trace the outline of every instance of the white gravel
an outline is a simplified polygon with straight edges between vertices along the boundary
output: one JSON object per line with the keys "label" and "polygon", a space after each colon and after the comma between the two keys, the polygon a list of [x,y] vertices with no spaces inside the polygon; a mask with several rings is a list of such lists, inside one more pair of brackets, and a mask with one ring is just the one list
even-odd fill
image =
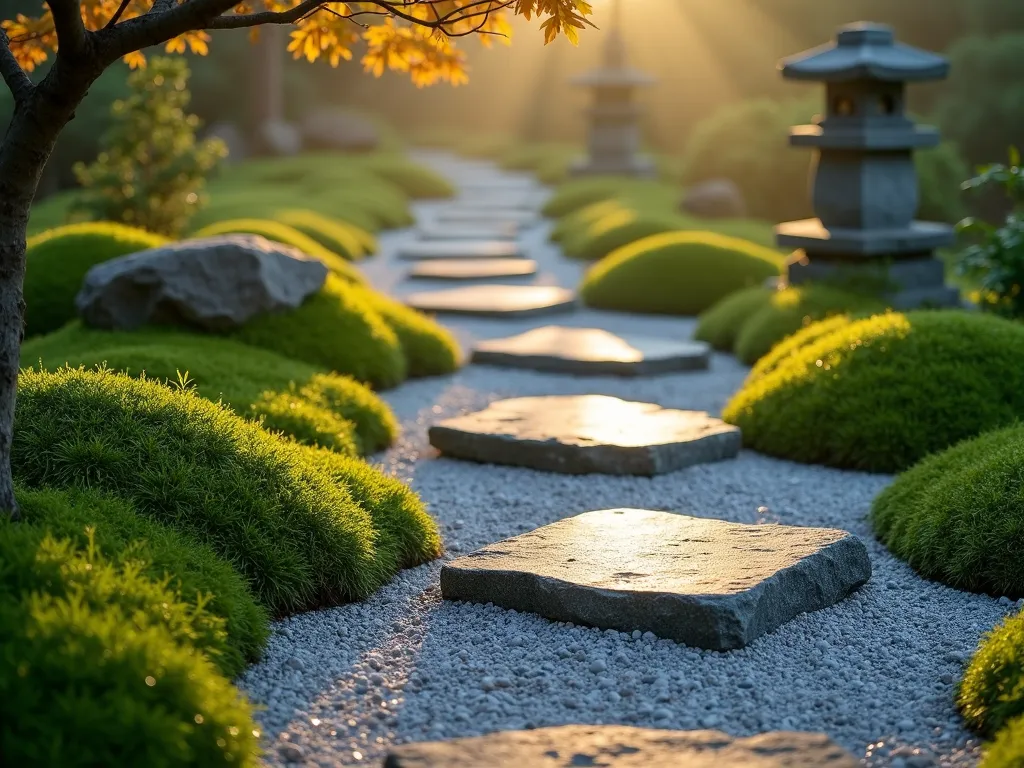
{"label": "white gravel", "polygon": [[[738,652],[703,652],[655,638],[552,623],[538,617],[492,607],[442,603],[438,587],[439,562],[408,571],[367,602],[293,617],[277,625],[264,661],[247,672],[239,683],[260,706],[269,765],[377,765],[390,743],[459,737],[506,729],[574,723],[618,723],[667,728],[716,728],[739,736],[775,729],[824,731],[872,766],[972,766],[978,762],[978,744],[960,725],[952,700],[955,681],[982,634],[1016,606],[924,581],[875,542],[864,519],[872,499],[890,478],[788,463],[745,452],[738,459],[652,478],[559,475],[518,468],[476,465],[436,457],[426,441],[427,425],[502,397],[534,394],[599,393],[718,413],[747,370],[729,357],[718,355],[710,371],[638,379],[586,378],[469,366],[452,377],[411,382],[385,395],[403,424],[404,436],[379,462],[416,488],[441,524],[450,557],[582,511],[622,506],[666,510],[743,522],[770,522],[843,528],[863,537],[871,555],[875,575],[866,587],[836,607],[803,616]],[[473,339],[508,335],[543,324],[595,325],[612,331],[690,337],[693,320],[619,315],[581,310],[571,315],[517,321],[446,319],[467,348]],[[524,233],[523,242],[542,268],[537,283],[576,286],[582,270],[547,244],[545,226]],[[414,236],[404,231],[384,237],[384,252],[364,268],[377,286],[398,295],[423,288],[402,279],[409,265],[390,258],[396,244]],[[487,168],[435,157],[430,160],[456,180],[489,172]],[[428,218],[440,204],[428,204],[418,212]]]}

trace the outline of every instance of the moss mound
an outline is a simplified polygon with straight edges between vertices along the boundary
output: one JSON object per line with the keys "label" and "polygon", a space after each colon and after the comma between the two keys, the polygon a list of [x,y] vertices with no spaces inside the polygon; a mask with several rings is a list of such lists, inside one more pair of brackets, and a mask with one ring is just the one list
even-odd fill
{"label": "moss mound", "polygon": [[352,224],[368,232],[378,232],[381,228],[380,221],[358,201],[347,196],[336,199],[328,197],[312,197],[308,193],[288,187],[283,191],[272,186],[254,185],[229,185],[210,182],[211,195],[209,204],[195,215],[191,221],[191,226],[196,230],[227,220],[254,218],[274,221],[280,211],[294,208],[296,201],[301,199],[304,208],[340,221]]}
{"label": "moss mound", "polygon": [[792,460],[867,471],[888,472],[904,470],[928,455],[987,430],[1010,425],[1024,413],[1024,369],[1018,364],[1024,354],[1024,327],[996,317],[953,310],[889,313],[851,322],[840,317],[828,319],[825,333],[815,323],[776,347],[758,363],[745,384],[724,409],[724,419],[742,428],[745,444],[756,451]]}
{"label": "moss mound", "polygon": [[738,333],[749,318],[770,302],[773,290],[764,286],[757,285],[731,293],[700,314],[694,335],[695,339],[706,342],[716,349],[732,353]]}
{"label": "moss mound", "polygon": [[64,369],[53,373],[23,372],[19,384],[19,405],[12,456],[15,478],[29,487],[88,487],[110,492],[130,502],[141,515],[163,522],[210,545],[247,579],[250,589],[275,616],[363,598],[387,581],[399,567],[389,553],[385,532],[374,526],[372,513],[358,504],[347,489],[309,458],[309,449],[278,437],[201,397],[114,373]]}
{"label": "moss mound", "polygon": [[1024,717],[1018,717],[1007,725],[997,736],[993,743],[986,748],[983,758],[979,764],[979,768],[1020,768],[1024,763]]}
{"label": "moss mound", "polygon": [[0,752],[8,765],[94,766],[99,765],[194,766],[257,765],[256,733],[249,705],[199,650],[222,642],[223,624],[203,607],[181,601],[172,588],[145,577],[141,563],[110,563],[96,546],[77,547],[69,540],[52,537],[35,525],[0,523],[0,680],[5,694],[0,698]]}
{"label": "moss mound", "polygon": [[19,524],[0,523],[0,531],[11,524],[30,527],[39,532],[39,540],[47,533],[85,549],[93,545],[115,564],[140,564],[140,574],[156,582],[165,582],[186,603],[200,607],[199,611],[220,618],[224,631],[208,631],[203,638],[202,649],[226,675],[233,677],[240,673],[246,664],[259,658],[269,633],[269,621],[265,609],[257,603],[239,574],[206,545],[153,520],[138,515],[132,507],[121,500],[91,491],[42,489],[17,492],[23,520]]}
{"label": "moss mound", "polygon": [[348,377],[267,351],[221,337],[181,333],[160,329],[131,332],[110,332],[86,328],[77,322],[49,335],[30,340],[22,346],[22,364],[52,370],[66,365],[90,368],[101,365],[136,376],[142,374],[177,387],[183,380],[200,395],[214,401],[222,401],[242,416],[263,422],[268,429],[284,432],[300,442],[323,446],[346,453],[369,454],[389,446],[399,431],[395,419],[388,406],[365,386]]}
{"label": "moss mound", "polygon": [[461,352],[457,341],[449,331],[431,318],[394,300],[383,294],[373,291],[365,291],[364,297],[369,305],[396,334],[407,365],[407,374],[411,377],[424,377],[452,373],[460,367]]}
{"label": "moss mound", "polygon": [[366,291],[330,275],[323,288],[292,312],[262,315],[233,334],[239,341],[339,373],[348,375],[379,388],[388,388],[401,383],[407,375],[407,365],[397,335],[370,305]]}
{"label": "moss mound", "polygon": [[89,269],[97,264],[132,253],[163,245],[168,241],[162,236],[116,223],[98,222],[67,225],[48,230],[28,240],[24,296],[26,304],[26,334],[31,336],[51,332],[77,317],[74,300]]}
{"label": "moss mound", "polygon": [[373,154],[358,164],[397,187],[407,196],[414,199],[435,199],[452,197],[455,191],[452,185],[443,177],[429,168],[400,155]]}
{"label": "moss mound", "polygon": [[293,247],[306,254],[323,262],[331,272],[353,283],[361,283],[366,282],[361,274],[345,258],[323,246],[315,239],[293,227],[279,221],[260,219],[232,219],[207,226],[195,232],[193,237],[200,238],[232,234],[248,234],[259,235],[269,240]]}
{"label": "moss mound", "polygon": [[599,176],[572,180],[561,185],[543,206],[542,212],[545,216],[553,218],[562,218],[595,203],[615,198],[635,181],[627,177],[609,176]]}
{"label": "moss mound", "polygon": [[957,691],[957,703],[968,725],[988,737],[994,736],[1012,720],[1024,717],[1024,614],[1018,614],[1007,619],[984,636],[966,669]]}
{"label": "moss mound", "polygon": [[768,302],[754,311],[741,326],[735,338],[734,352],[741,361],[749,365],[766,355],[778,342],[814,322],[836,315],[866,316],[885,312],[886,302],[876,298],[823,285],[807,285],[771,292]]}
{"label": "moss mound", "polygon": [[549,240],[553,242],[563,242],[568,239],[576,237],[577,233],[585,229],[604,216],[617,214],[626,208],[620,201],[613,199],[606,199],[585,206],[559,219],[552,228],[549,235]]}
{"label": "moss mound", "polygon": [[680,218],[668,215],[644,215],[625,207],[620,210],[601,217],[573,232],[563,240],[563,249],[566,255],[576,258],[593,261],[603,258],[617,249],[650,236],[685,228],[684,223]]}
{"label": "moss mound", "polygon": [[377,251],[377,243],[374,235],[348,222],[333,219],[313,211],[301,209],[286,209],[275,214],[276,220],[299,231],[318,242],[322,246],[350,261],[357,261]]}
{"label": "moss mound", "polygon": [[580,292],[586,305],[604,309],[663,314],[697,315],[734,291],[761,283],[780,272],[783,258],[775,252],[747,241],[707,232],[669,232],[640,240],[614,252],[593,266],[585,276]]}

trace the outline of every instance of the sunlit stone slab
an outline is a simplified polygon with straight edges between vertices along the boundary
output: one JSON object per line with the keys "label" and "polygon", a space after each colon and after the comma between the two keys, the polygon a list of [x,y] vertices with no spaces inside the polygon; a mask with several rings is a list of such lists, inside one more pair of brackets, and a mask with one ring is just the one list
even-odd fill
{"label": "sunlit stone slab", "polygon": [[575,307],[575,294],[567,289],[551,286],[496,285],[477,285],[451,289],[410,294],[406,299],[406,303],[413,308],[428,312],[473,315],[487,317],[497,317],[532,316],[570,311]]}
{"label": "sunlit stone slab", "polygon": [[511,240],[517,237],[519,228],[515,223],[495,224],[485,224],[447,225],[425,225],[418,230],[418,237],[422,240]]}
{"label": "sunlit stone slab", "polygon": [[457,203],[460,208],[476,210],[488,210],[494,212],[500,212],[506,209],[529,211],[536,211],[540,208],[537,195],[517,193],[513,194],[505,193],[475,193],[458,200]]}
{"label": "sunlit stone slab", "polygon": [[823,733],[771,732],[744,738],[736,738],[719,731],[678,731],[614,725],[565,725],[529,730],[499,732],[447,741],[412,743],[392,747],[384,762],[384,768],[568,768],[580,766],[607,768],[857,768],[860,763]]}
{"label": "sunlit stone slab", "polygon": [[741,446],[741,430],[701,411],[668,410],[654,404],[628,401],[601,395],[571,395],[515,398],[497,401],[481,411],[441,422],[429,429],[430,444],[448,456],[484,463],[515,465],[568,474],[658,475],[701,463],[712,462],[735,457]]}
{"label": "sunlit stone slab", "polygon": [[513,367],[568,374],[637,376],[679,371],[708,369],[711,349],[706,343],[629,335],[617,335],[601,329],[546,326],[511,337],[478,342],[472,353],[471,362],[506,367]]}
{"label": "sunlit stone slab", "polygon": [[398,257],[407,260],[440,259],[459,259],[518,258],[524,255],[518,243],[499,240],[433,240],[409,243],[400,247],[397,252]]}
{"label": "sunlit stone slab", "polygon": [[443,280],[481,280],[530,277],[538,272],[538,264],[531,259],[517,258],[515,259],[443,259],[422,261],[413,266],[408,274],[409,278]]}
{"label": "sunlit stone slab", "polygon": [[696,647],[722,651],[740,648],[803,613],[822,609],[839,602],[870,578],[871,567],[866,548],[859,538],[843,530],[777,525],[749,525],[649,510],[617,509],[583,513],[491,545],[443,565],[440,580],[444,599],[484,603],[538,614],[549,619],[624,631],[646,631]]}
{"label": "sunlit stone slab", "polygon": [[435,219],[438,224],[483,224],[500,225],[512,223],[522,226],[527,226],[537,223],[538,217],[535,212],[512,209],[501,210],[495,209],[482,209],[467,207],[451,207],[437,213]]}

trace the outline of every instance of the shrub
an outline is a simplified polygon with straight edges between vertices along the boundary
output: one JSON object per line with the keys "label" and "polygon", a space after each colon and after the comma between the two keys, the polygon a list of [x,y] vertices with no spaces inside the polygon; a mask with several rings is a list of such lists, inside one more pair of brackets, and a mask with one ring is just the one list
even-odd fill
{"label": "shrub", "polygon": [[451,332],[428,316],[375,291],[366,291],[363,297],[371,307],[395,333],[406,361],[407,375],[411,377],[420,377],[450,374],[459,368],[461,357],[459,345]]}
{"label": "shrub", "polygon": [[955,145],[949,142],[944,142],[937,147],[919,150],[914,154],[920,192],[917,217],[922,220],[955,223],[965,216],[965,205],[961,183],[969,174],[968,167]]}
{"label": "shrub", "polygon": [[132,94],[126,99],[113,102],[112,124],[102,141],[102,151],[92,165],[76,164],[74,171],[84,191],[78,198],[76,207],[88,213],[90,218],[116,221],[171,236],[180,234],[195,211],[205,203],[205,178],[227,154],[227,148],[219,138],[198,142],[195,133],[200,124],[198,117],[185,112],[192,97],[187,89],[190,72],[186,62],[181,58],[153,57],[146,67],[132,72],[127,79]]}
{"label": "shrub", "polygon": [[129,505],[118,499],[90,491],[42,489],[18,491],[22,520],[17,524],[39,531],[41,540],[43,531],[83,549],[93,544],[113,563],[142,563],[142,575],[156,582],[164,582],[179,595],[181,600],[223,620],[223,630],[204,634],[203,650],[226,675],[233,677],[241,672],[246,664],[259,658],[269,633],[268,613],[254,599],[243,580],[226,561],[222,560],[206,545],[157,522],[141,516]]}
{"label": "shrub", "polygon": [[759,362],[745,384],[725,408],[723,418],[742,428],[746,446],[767,454],[801,462],[878,472],[902,471],[929,454],[990,429],[1008,425],[1024,414],[1024,372],[1018,362],[1024,354],[1024,327],[987,315],[950,310],[889,313],[858,321],[828,320],[830,332],[822,333],[816,323],[774,349]]}
{"label": "shrub", "polygon": [[19,404],[12,455],[14,477],[28,486],[87,487],[110,492],[131,502],[140,515],[156,519],[209,544],[246,578],[254,594],[276,616],[366,597],[396,573],[385,531],[375,528],[372,518],[384,510],[367,511],[311,458],[310,449],[278,437],[200,397],[115,373],[64,369],[54,373],[22,372],[19,384]]}
{"label": "shrub", "polygon": [[585,276],[581,291],[582,298],[587,305],[604,309],[667,314],[696,315],[734,291],[761,283],[780,272],[783,259],[778,253],[749,242],[707,232],[670,232],[643,239],[617,250],[593,266]]}
{"label": "shrub", "polygon": [[1010,722],[1003,730],[998,733],[993,743],[986,748],[982,759],[979,764],[980,768],[1019,768],[1024,762],[1024,717],[1018,717]]}
{"label": "shrub", "polygon": [[47,534],[35,525],[0,523],[0,690],[0,753],[9,765],[97,766],[102,765],[190,766],[257,765],[257,736],[250,706],[197,648],[224,632],[218,619],[196,604],[183,603],[170,586],[147,579],[139,563],[112,564],[93,545],[83,548]]}
{"label": "shrub", "polygon": [[578,229],[563,240],[563,251],[569,256],[594,261],[602,258],[617,249],[649,236],[671,231],[684,229],[682,218],[670,215],[643,215],[627,207],[623,207],[614,213],[610,213],[593,221],[589,225]]}
{"label": "shrub", "polygon": [[357,261],[377,250],[376,237],[370,233],[348,222],[332,219],[310,210],[298,209],[288,209],[278,212],[275,216],[276,220],[297,230],[310,237],[326,248],[350,261]]}
{"label": "shrub", "polygon": [[428,168],[400,155],[377,154],[369,156],[360,162],[359,165],[397,187],[411,199],[426,199],[451,198],[455,192],[453,186],[442,176]]}
{"label": "shrub", "polygon": [[408,373],[398,336],[371,306],[367,291],[331,275],[319,292],[310,297],[298,308],[287,313],[267,314],[255,318],[233,334],[236,340],[342,374],[347,374],[381,389],[395,386],[403,381]]}
{"label": "shrub", "polygon": [[195,232],[192,237],[201,238],[232,234],[248,234],[259,235],[269,240],[293,247],[305,254],[323,262],[332,273],[354,283],[362,283],[366,280],[345,258],[323,246],[313,238],[293,227],[278,221],[259,219],[233,219],[219,222],[205,227]]}
{"label": "shrub", "polygon": [[[966,670],[957,690],[957,703],[967,724],[991,739],[1011,721],[1024,717],[1024,614],[1017,614],[1006,619],[983,637]],[[1019,428],[1011,440],[1019,451],[1021,445],[1021,436]],[[999,448],[1005,448],[1010,441],[1001,441]],[[1009,500],[1004,496],[1004,504]],[[1019,472],[1019,459],[1016,463]],[[1021,579],[1018,572],[1016,580]]]}
{"label": "shrub", "polygon": [[757,308],[740,327],[735,339],[734,352],[739,359],[746,364],[752,364],[769,352],[777,343],[808,325],[834,315],[870,315],[882,312],[886,309],[885,302],[877,298],[847,291],[821,284],[816,284],[793,287],[771,293],[768,303]]}
{"label": "shrub", "polygon": [[120,224],[100,222],[67,225],[46,231],[28,240],[24,286],[26,335],[42,334],[57,329],[76,317],[75,298],[89,269],[97,264],[132,253],[163,245],[168,241],[164,237]]}
{"label": "shrub", "polygon": [[131,332],[112,332],[90,329],[75,322],[57,332],[25,342],[22,348],[22,365],[41,365],[51,370],[66,365],[92,367],[103,364],[115,370],[163,381],[175,387],[183,376],[197,393],[211,400],[224,402],[240,415],[262,421],[266,428],[283,432],[304,443],[316,444],[343,452],[371,453],[390,445],[397,433],[397,424],[388,406],[374,393],[351,378],[330,373],[324,369],[225,338],[157,329]]}
{"label": "shrub", "polygon": [[700,314],[694,335],[695,339],[709,343],[713,348],[729,352],[733,350],[736,338],[740,330],[751,316],[770,302],[773,290],[760,284],[731,293]]}

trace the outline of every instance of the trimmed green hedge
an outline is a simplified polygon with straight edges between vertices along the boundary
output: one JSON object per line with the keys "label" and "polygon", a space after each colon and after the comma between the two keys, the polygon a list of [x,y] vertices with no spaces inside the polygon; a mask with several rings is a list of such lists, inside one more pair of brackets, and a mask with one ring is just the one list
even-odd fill
{"label": "trimmed green hedge", "polygon": [[188,385],[210,400],[222,401],[242,416],[262,421],[266,428],[283,432],[304,443],[319,445],[346,453],[369,454],[389,446],[398,433],[398,425],[388,406],[368,388],[348,377],[333,374],[324,369],[225,338],[158,329],[130,332],[111,332],[86,328],[76,322],[54,333],[27,341],[22,348],[22,365],[54,369],[66,365],[91,368],[103,364],[113,369],[164,381],[175,387],[187,375]]}
{"label": "trimmed green hedge", "polygon": [[372,307],[365,291],[332,275],[321,290],[309,298],[298,308],[287,313],[269,314],[258,317],[232,335],[239,341],[339,373],[346,374],[379,388],[395,387],[406,378],[408,369],[398,337],[391,328]]}
{"label": "trimmed green hedge", "polygon": [[407,375],[411,377],[425,377],[451,373],[459,368],[462,355],[457,341],[451,332],[428,316],[378,292],[369,290],[364,292],[364,297],[369,305],[396,334],[407,365]]}
{"label": "trimmed green hedge", "polygon": [[756,285],[729,294],[700,314],[698,318],[698,324],[694,334],[695,339],[709,343],[713,348],[732,353],[739,332],[749,318],[759,310],[769,304],[773,290],[761,285]]}
{"label": "trimmed green hedge", "polygon": [[[967,724],[990,739],[1014,719],[1024,719],[1024,614],[1017,614],[1006,619],[982,638],[978,648],[966,668],[957,692],[957,704]],[[1021,437],[1017,434],[1015,447],[1020,449]]]}
{"label": "trimmed green hedge", "polygon": [[889,313],[857,321],[831,318],[823,332],[816,323],[780,344],[758,363],[742,388],[723,410],[724,419],[742,428],[745,446],[763,453],[796,461],[878,472],[892,472],[906,469],[926,456],[984,431],[1012,424],[1024,414],[1024,326],[989,315],[949,310]]}
{"label": "trimmed green hedge", "polygon": [[[311,457],[311,449],[281,438],[196,395],[114,373],[64,369],[53,373],[21,372],[12,460],[15,478],[29,487],[87,487],[110,492],[132,503],[139,514],[163,522],[206,543],[235,566],[264,605],[276,616],[366,597],[393,576],[398,566],[384,528],[373,522],[389,510],[360,507],[339,475],[332,477]],[[422,548],[423,561],[440,551],[429,542]],[[397,528],[411,523],[404,519],[392,523]]]}
{"label": "trimmed green hedge", "polygon": [[[41,525],[0,522],[0,689],[0,753],[9,765],[95,766],[100,765],[190,766],[257,765],[258,745],[251,707],[198,649],[215,651],[225,643],[223,621],[195,602],[183,602],[172,586],[146,577],[148,567],[128,559],[111,563],[95,540],[82,547],[66,539],[49,535]],[[25,496],[29,510],[48,506],[51,517],[60,518],[60,495],[52,493]],[[160,542],[171,563],[192,553],[166,536]]]}
{"label": "trimmed green hedge", "polygon": [[697,315],[732,292],[753,285],[763,284],[768,278],[779,274],[784,259],[777,252],[740,239],[700,231],[694,232],[670,232],[642,239],[616,251],[594,265],[585,275],[580,294],[587,305],[603,309],[662,314]]}
{"label": "trimmed green hedge", "polygon": [[348,222],[333,219],[313,211],[301,209],[287,209],[277,213],[274,219],[301,232],[335,253],[350,261],[357,261],[377,251],[377,241],[374,235]]}
{"label": "trimmed green hedge", "polygon": [[315,239],[293,227],[279,221],[252,218],[228,220],[209,225],[194,232],[191,237],[202,238],[233,234],[249,234],[262,236],[268,240],[296,248],[303,253],[324,263],[332,273],[353,283],[362,284],[366,280],[347,259],[323,246]]}
{"label": "trimmed green hedge", "polygon": [[64,325],[76,317],[75,298],[89,269],[97,264],[132,253],[164,245],[168,242],[167,238],[125,225],[106,222],[68,224],[46,231],[28,239],[24,293],[26,305],[26,336],[48,333]]}

